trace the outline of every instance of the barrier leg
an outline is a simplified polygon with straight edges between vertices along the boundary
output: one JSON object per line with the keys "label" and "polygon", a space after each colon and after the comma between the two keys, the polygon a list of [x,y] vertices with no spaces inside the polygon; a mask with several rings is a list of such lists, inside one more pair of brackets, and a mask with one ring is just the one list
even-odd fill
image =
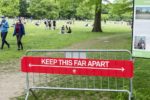
{"label": "barrier leg", "polygon": [[37,97],[32,89],[29,89],[26,94],[25,100],[29,100],[28,99],[30,92],[31,92],[35,99],[36,100],[38,100],[38,97]]}
{"label": "barrier leg", "polygon": [[29,94],[29,90],[26,94],[25,100],[28,100]]}
{"label": "barrier leg", "polygon": [[131,99],[133,100],[134,99],[133,92],[133,79],[131,77],[130,82],[130,89]]}
{"label": "barrier leg", "polygon": [[30,90],[29,89],[29,77],[27,72],[26,77],[26,95],[25,100],[28,100]]}
{"label": "barrier leg", "polygon": [[37,97],[32,89],[30,89],[30,91],[34,97],[36,99],[34,100],[38,100],[38,97]]}
{"label": "barrier leg", "polygon": [[129,96],[128,100],[131,100],[131,93],[129,93]]}

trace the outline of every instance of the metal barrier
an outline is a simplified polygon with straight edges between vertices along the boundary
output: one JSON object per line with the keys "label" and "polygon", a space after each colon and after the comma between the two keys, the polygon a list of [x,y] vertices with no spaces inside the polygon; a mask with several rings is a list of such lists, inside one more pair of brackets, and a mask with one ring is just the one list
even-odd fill
{"label": "metal barrier", "polygon": [[[128,100],[131,100],[132,94],[133,93],[132,88],[133,87],[132,82],[132,76],[131,78],[127,78],[109,77],[97,76],[77,75],[64,75],[44,73],[26,72],[26,95],[25,100],[28,100],[29,95],[30,91],[36,99],[36,95],[34,94],[34,90],[39,89],[44,89],[63,90],[75,90],[92,91],[96,91],[115,92],[123,92],[128,93]],[[111,60],[123,60],[132,61],[132,57],[130,51],[126,50],[97,50],[93,49],[95,50],[28,50],[26,53],[26,57],[41,57],[60,58],[71,58],[90,59]]]}

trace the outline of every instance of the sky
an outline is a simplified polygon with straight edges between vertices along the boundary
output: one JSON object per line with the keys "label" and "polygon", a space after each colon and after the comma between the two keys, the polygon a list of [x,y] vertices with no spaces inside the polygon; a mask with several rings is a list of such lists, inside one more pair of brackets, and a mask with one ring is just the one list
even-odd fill
{"label": "sky", "polygon": [[[108,0],[112,3],[113,3],[114,0]],[[108,3],[104,2],[102,3],[106,3],[106,4]]]}
{"label": "sky", "polygon": [[110,0],[108,1],[113,2],[115,0]]}

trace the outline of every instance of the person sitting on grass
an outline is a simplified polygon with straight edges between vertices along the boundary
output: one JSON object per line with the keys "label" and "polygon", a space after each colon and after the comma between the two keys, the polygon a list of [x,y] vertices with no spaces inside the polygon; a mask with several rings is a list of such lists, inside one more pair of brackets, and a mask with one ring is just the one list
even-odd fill
{"label": "person sitting on grass", "polygon": [[65,32],[65,28],[64,24],[61,28],[61,34],[64,34]]}
{"label": "person sitting on grass", "polygon": [[55,31],[56,28],[56,20],[53,20],[53,27]]}
{"label": "person sitting on grass", "polygon": [[71,27],[69,27],[67,33],[72,33]]}
{"label": "person sitting on grass", "polygon": [[38,26],[41,24],[39,22],[35,22],[35,25]]}
{"label": "person sitting on grass", "polygon": [[14,31],[13,37],[14,36],[16,35],[17,41],[18,50],[21,50],[19,49],[23,50],[23,45],[21,41],[21,40],[23,36],[24,34],[25,36],[25,32],[24,25],[22,23],[20,19],[19,19],[15,26]]}
{"label": "person sitting on grass", "polygon": [[68,26],[66,24],[66,30],[68,30]]}

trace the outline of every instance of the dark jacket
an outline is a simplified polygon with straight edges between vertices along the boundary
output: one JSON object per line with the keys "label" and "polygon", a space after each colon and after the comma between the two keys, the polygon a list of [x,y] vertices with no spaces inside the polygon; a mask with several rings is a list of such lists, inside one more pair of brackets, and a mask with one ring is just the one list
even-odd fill
{"label": "dark jacket", "polygon": [[17,23],[15,26],[14,32],[13,36],[17,34],[18,32],[18,35],[23,36],[21,35],[25,35],[25,31],[24,26],[21,22],[21,24],[19,24],[19,32],[15,31],[18,29],[16,29]]}

